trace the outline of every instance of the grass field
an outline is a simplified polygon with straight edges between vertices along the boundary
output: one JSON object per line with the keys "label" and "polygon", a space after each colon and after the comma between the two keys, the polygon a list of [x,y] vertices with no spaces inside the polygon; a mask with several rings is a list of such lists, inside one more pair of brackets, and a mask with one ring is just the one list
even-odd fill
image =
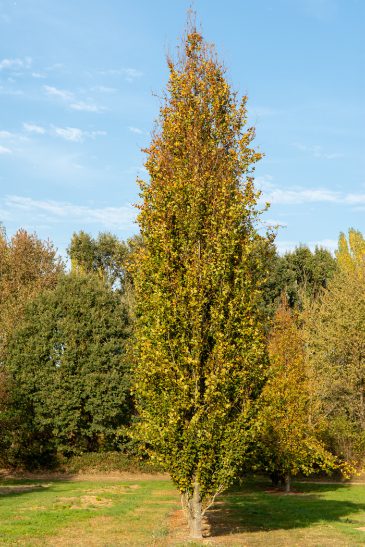
{"label": "grass field", "polygon": [[[177,494],[170,481],[161,478],[148,480],[113,478],[104,476],[86,479],[67,479],[27,480],[3,479],[0,483],[0,545],[36,545],[125,546],[142,545],[149,546],[188,545],[186,529]],[[205,531],[211,535],[202,544],[242,546],[337,546],[356,546],[365,545],[365,485],[319,484],[295,484],[296,492],[290,495],[284,495],[270,489],[266,481],[256,481],[230,491],[220,498],[216,506],[210,511]]]}

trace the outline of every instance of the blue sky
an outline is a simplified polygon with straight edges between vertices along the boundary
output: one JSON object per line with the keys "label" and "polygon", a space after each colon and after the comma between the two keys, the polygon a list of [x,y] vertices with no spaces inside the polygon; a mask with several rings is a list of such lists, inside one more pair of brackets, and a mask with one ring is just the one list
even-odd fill
{"label": "blue sky", "polygon": [[[184,29],[189,2],[181,0],[128,1],[122,0],[0,0],[0,218],[10,236],[19,226],[35,232],[42,238],[50,238],[63,255],[73,232],[82,229],[95,235],[100,231],[111,231],[123,239],[136,232],[134,202],[138,199],[137,176],[144,176],[142,147],[148,144],[159,106],[158,96],[167,81],[166,52],[172,53]],[[194,4],[206,39],[216,44],[219,56],[227,65],[229,82],[241,94],[248,94],[249,119],[256,127],[256,146],[266,155],[256,169],[257,184],[263,191],[263,199],[272,203],[265,216],[267,222],[281,225],[277,238],[278,250],[292,249],[298,243],[319,244],[334,249],[340,231],[353,227],[365,232],[365,70],[365,1],[358,0],[196,0]]]}

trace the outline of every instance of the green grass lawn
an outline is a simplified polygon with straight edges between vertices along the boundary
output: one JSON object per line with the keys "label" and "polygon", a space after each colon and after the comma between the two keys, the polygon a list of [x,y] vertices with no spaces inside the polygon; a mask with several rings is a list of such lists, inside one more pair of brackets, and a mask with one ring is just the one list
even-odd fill
{"label": "green grass lawn", "polygon": [[[115,546],[143,545],[148,546],[187,545],[185,524],[179,510],[179,497],[169,480],[122,480],[106,478],[102,480],[18,480],[10,479],[0,481],[0,545],[90,545]],[[365,545],[365,485],[324,484],[294,484],[296,493],[289,495],[269,491],[269,482],[256,480],[223,495],[209,514],[210,539],[205,541],[215,545],[259,545],[267,547],[284,545],[323,546],[356,546]]]}
{"label": "green grass lawn", "polygon": [[167,480],[133,481],[103,480],[93,481],[52,480],[48,481],[32,480],[2,480],[0,484],[0,543],[14,545],[148,545],[159,545],[168,532],[167,525],[167,515],[176,508],[178,497],[171,483]]}
{"label": "green grass lawn", "polygon": [[220,536],[226,541],[227,536],[231,535],[231,545],[260,545],[268,547],[285,545],[292,546],[299,545],[306,546],[356,546],[365,545],[365,485],[294,483],[294,492],[288,495],[273,490],[267,481],[255,481],[239,489],[233,489],[222,497],[223,504],[213,509],[210,515],[212,532],[218,540]]}

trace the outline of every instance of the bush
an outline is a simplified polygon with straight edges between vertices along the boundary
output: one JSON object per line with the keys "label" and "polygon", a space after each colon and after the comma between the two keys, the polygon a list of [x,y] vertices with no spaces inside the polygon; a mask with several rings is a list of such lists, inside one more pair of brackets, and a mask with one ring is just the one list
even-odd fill
{"label": "bush", "polygon": [[98,473],[119,472],[142,473],[155,473],[162,472],[161,467],[149,460],[140,457],[134,456],[119,452],[92,452],[61,459],[59,465],[59,469],[65,472],[72,473]]}

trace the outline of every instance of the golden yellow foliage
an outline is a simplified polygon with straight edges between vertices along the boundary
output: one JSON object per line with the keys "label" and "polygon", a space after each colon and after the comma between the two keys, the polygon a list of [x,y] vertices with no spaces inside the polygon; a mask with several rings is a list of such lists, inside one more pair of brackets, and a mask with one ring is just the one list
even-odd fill
{"label": "golden yellow foliage", "polygon": [[256,400],[265,377],[266,351],[260,312],[263,253],[269,240],[258,235],[255,226],[258,195],[253,182],[253,166],[262,155],[250,147],[255,129],[246,127],[246,96],[240,102],[227,83],[223,66],[218,62],[214,50],[192,26],[188,32],[177,62],[168,61],[170,74],[165,98],[160,111],[159,123],[146,152],[149,181],[140,183],[142,200],[138,219],[144,244],[136,250],[132,267],[136,291],[137,313],[135,340],[135,391],[141,420],[139,434],[166,468],[181,491],[189,496],[198,484],[202,498],[206,500],[232,481],[247,457],[248,437]]}
{"label": "golden yellow foliage", "polygon": [[261,422],[264,458],[267,468],[282,475],[295,475],[299,473],[309,474],[316,470],[328,470],[336,466],[335,459],[325,448],[318,438],[319,426],[314,420],[312,407],[313,403],[311,378],[306,365],[305,347],[302,332],[298,327],[295,313],[289,307],[284,297],[276,313],[269,343],[269,350],[271,369],[271,374],[262,394],[262,401]]}

